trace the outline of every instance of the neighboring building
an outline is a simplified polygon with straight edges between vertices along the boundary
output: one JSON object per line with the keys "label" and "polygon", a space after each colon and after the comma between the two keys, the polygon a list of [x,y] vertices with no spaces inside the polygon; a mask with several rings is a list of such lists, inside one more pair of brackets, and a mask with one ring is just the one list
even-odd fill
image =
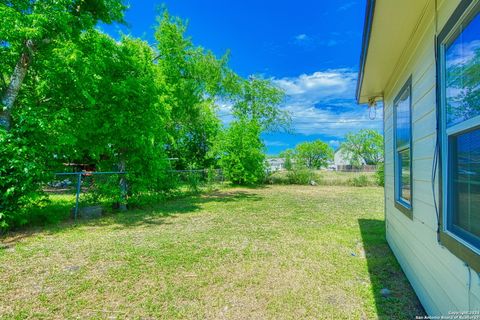
{"label": "neighboring building", "polygon": [[268,166],[269,171],[279,171],[285,169],[285,159],[283,158],[268,158],[267,160]]}
{"label": "neighboring building", "polygon": [[[349,153],[340,147],[335,151],[334,156],[334,166],[335,170],[340,170],[343,168],[349,168],[353,167],[351,163]],[[361,160],[360,159],[361,163],[362,166],[366,165],[366,163],[362,158]]]}
{"label": "neighboring building", "polygon": [[339,148],[335,151],[334,156],[334,165],[336,169],[340,166],[343,166],[350,165],[350,163],[348,155],[342,148]]}
{"label": "neighboring building", "polygon": [[367,0],[367,10],[357,96],[359,104],[382,100],[384,105],[385,151],[385,206],[387,240],[428,314],[433,316],[480,310],[480,21],[478,0],[405,0],[401,1],[383,0]]}

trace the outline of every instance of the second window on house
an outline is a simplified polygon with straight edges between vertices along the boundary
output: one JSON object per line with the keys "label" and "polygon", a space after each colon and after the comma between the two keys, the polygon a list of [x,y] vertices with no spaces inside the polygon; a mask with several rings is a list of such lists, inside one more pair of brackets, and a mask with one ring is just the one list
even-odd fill
{"label": "second window on house", "polygon": [[395,200],[397,208],[411,217],[412,199],[412,161],[411,142],[412,138],[411,121],[411,82],[410,78],[400,91],[394,102],[394,109],[395,161]]}
{"label": "second window on house", "polygon": [[439,37],[440,49],[440,73],[441,103],[440,107],[442,148],[443,176],[443,231],[456,240],[477,252],[480,252],[480,13],[480,2],[472,2],[469,6],[457,9],[462,14],[451,21]]}

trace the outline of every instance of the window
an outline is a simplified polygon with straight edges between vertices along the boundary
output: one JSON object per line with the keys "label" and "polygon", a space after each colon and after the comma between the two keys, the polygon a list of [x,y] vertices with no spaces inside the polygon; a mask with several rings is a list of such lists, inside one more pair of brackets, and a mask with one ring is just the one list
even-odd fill
{"label": "window", "polygon": [[411,133],[411,82],[410,78],[403,87],[394,102],[395,156],[395,196],[397,208],[406,214],[411,218],[412,198],[412,171]]}
{"label": "window", "polygon": [[442,239],[453,248],[468,259],[471,253],[465,254],[466,249],[476,253],[480,252],[480,17],[479,13],[480,1],[463,1],[439,36],[439,58],[440,129],[442,164],[442,188],[443,192],[442,205]]}

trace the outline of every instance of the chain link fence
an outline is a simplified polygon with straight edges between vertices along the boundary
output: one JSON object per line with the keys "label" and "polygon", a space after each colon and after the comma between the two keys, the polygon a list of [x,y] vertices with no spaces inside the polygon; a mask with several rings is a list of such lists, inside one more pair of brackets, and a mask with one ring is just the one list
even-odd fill
{"label": "chain link fence", "polygon": [[[76,220],[78,218],[88,218],[100,216],[107,208],[116,209],[121,209],[125,208],[127,192],[127,182],[125,178],[125,172],[93,172],[82,171],[80,172],[64,172],[55,174],[55,179],[49,183],[44,189],[45,193],[53,198],[61,198],[73,204],[71,210],[71,217]],[[222,170],[218,169],[202,169],[198,170],[168,170],[167,175],[171,189],[180,192],[198,192],[206,188],[212,188],[224,183],[225,179]]]}
{"label": "chain link fence", "polygon": [[217,184],[222,184],[225,182],[225,178],[221,169],[198,169],[194,170],[170,170],[169,175],[173,182],[176,188],[180,188],[185,187],[190,189],[196,191],[204,187],[211,186]]}
{"label": "chain link fence", "polygon": [[68,199],[73,199],[74,205],[71,211],[73,218],[84,217],[97,216],[101,215],[104,207],[107,203],[119,207],[125,200],[125,195],[122,189],[122,182],[125,172],[91,172],[81,171],[83,172],[61,173],[55,173],[55,180],[51,181],[44,190],[48,195],[57,196],[62,196]]}

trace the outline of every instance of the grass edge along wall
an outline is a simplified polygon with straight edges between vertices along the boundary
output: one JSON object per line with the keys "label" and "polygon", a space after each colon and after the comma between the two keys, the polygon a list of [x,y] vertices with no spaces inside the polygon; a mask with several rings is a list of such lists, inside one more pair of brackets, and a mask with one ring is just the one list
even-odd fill
{"label": "grass edge along wall", "polygon": [[[437,135],[445,137],[445,125],[437,127],[437,110],[443,113],[445,90],[437,92],[437,76],[441,81],[442,73],[438,74],[446,65],[442,63],[442,33],[450,35],[453,43],[466,29],[470,20],[478,15],[478,1],[440,0],[402,1],[400,11],[395,2],[369,0],[367,4],[367,20],[365,25],[363,50],[357,95],[359,102],[364,103],[370,98],[384,100],[385,156],[385,206],[387,240],[428,314],[433,315],[448,315],[457,312],[480,311],[480,257],[476,247],[453,234],[448,228],[449,219],[443,218],[460,210],[465,201],[473,202],[472,197],[478,197],[478,193],[470,194],[470,198],[452,208],[446,197],[445,186],[451,185],[451,171],[445,169],[450,160],[447,156],[436,159]],[[410,102],[411,156],[410,160],[411,202],[409,210],[402,210],[398,195],[398,184],[403,172],[398,169],[398,160],[395,155],[397,134],[395,102],[402,89],[411,80]],[[475,28],[471,33],[480,41],[480,28]],[[455,154],[450,146],[450,151],[443,146],[438,146],[443,153]],[[463,28],[455,34],[458,23],[463,24]],[[396,48],[389,38],[402,44]],[[453,189],[449,186],[452,193],[458,192],[458,185]],[[384,74],[379,73],[380,67],[386,70]],[[470,159],[467,164],[477,164]],[[440,116],[439,125],[445,120]],[[466,130],[475,130],[475,125]],[[434,167],[437,159],[438,168]],[[473,176],[472,180],[479,179]]]}

